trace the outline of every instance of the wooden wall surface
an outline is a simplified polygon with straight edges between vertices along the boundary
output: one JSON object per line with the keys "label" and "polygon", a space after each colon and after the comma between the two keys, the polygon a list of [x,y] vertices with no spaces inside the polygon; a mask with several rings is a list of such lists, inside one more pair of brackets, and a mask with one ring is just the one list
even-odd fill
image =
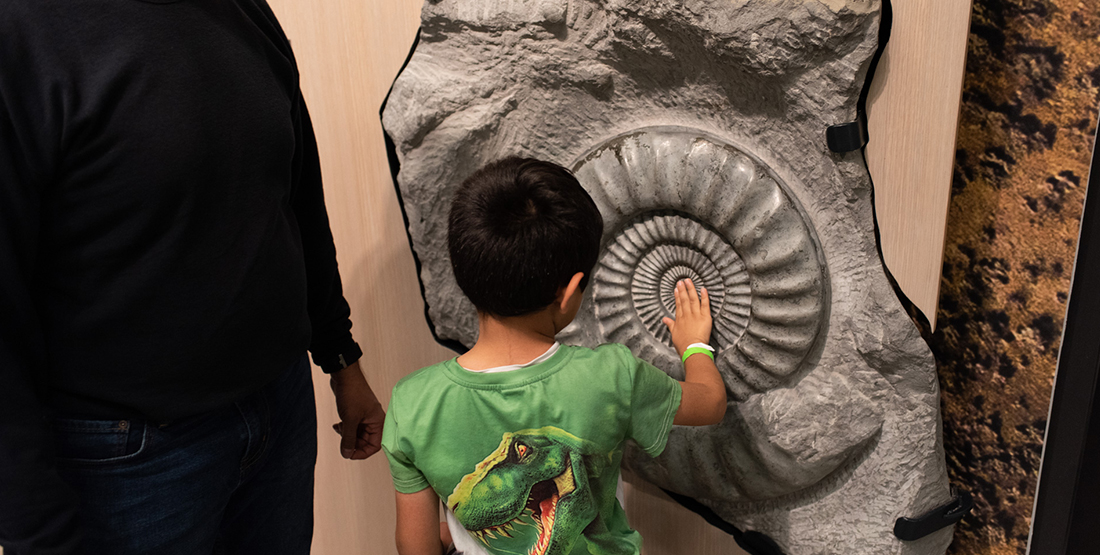
{"label": "wooden wall surface", "polygon": [[896,0],[892,2],[894,17],[892,34],[877,68],[868,99],[868,132],[870,139],[866,149],[868,167],[874,183],[881,244],[885,261],[903,291],[935,325],[950,186],[970,15],[971,0]]}
{"label": "wooden wall surface", "polygon": [[[294,46],[302,75],[302,87],[315,124],[326,183],[327,202],[356,336],[367,352],[361,364],[384,405],[396,380],[415,369],[453,355],[434,343],[425,322],[415,269],[384,152],[378,109],[407,52],[417,29],[421,0],[269,0]],[[888,83],[875,88],[870,109],[872,142],[868,152],[877,189],[887,261],[910,297],[929,314],[934,313],[956,118],[970,2],[955,0],[909,0],[896,10],[895,36],[881,69]],[[329,427],[337,415],[325,377],[315,370],[321,451],[317,465],[315,554],[328,555],[362,553],[389,555],[396,553],[393,540],[393,492],[383,455],[352,463],[338,457],[338,438]],[[738,555],[734,540],[672,502],[653,486],[627,484],[627,514],[646,539],[646,555]]]}

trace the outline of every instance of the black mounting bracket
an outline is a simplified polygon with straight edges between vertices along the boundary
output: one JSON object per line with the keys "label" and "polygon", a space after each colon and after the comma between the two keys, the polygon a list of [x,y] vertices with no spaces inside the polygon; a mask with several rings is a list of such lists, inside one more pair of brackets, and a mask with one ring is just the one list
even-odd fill
{"label": "black mounting bracket", "polygon": [[954,495],[952,500],[946,504],[932,510],[917,518],[913,519],[902,517],[896,521],[893,532],[896,537],[904,541],[913,541],[926,536],[936,531],[959,522],[973,507],[973,497],[967,492],[961,492]]}
{"label": "black mounting bracket", "polygon": [[868,136],[865,116],[861,110],[857,116],[856,121],[831,126],[827,128],[826,133],[827,145],[831,151],[839,153],[849,152],[861,149],[867,144]]}

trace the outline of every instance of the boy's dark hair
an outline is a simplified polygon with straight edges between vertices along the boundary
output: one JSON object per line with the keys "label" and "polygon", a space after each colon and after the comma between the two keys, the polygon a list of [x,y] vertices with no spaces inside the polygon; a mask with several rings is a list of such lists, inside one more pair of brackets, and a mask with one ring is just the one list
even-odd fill
{"label": "boy's dark hair", "polygon": [[585,274],[581,287],[585,286],[597,259],[603,228],[603,220],[593,200],[567,169],[549,162],[511,157],[487,165],[465,180],[455,193],[449,217],[449,252],[457,284],[480,311],[503,317],[518,316],[540,310],[553,303],[558,292],[577,271]]}

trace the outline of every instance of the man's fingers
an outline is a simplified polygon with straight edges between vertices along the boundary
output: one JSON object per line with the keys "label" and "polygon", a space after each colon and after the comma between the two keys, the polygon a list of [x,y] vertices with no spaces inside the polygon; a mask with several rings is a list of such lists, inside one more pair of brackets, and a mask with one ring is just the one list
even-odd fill
{"label": "man's fingers", "polygon": [[354,460],[359,460],[366,459],[375,454],[381,450],[381,439],[382,437],[381,428],[367,424],[361,423],[358,428],[358,433],[356,439],[354,452],[350,458]]}
{"label": "man's fingers", "polygon": [[704,286],[702,289],[702,296],[701,301],[702,307],[702,311],[705,316],[709,318],[711,314],[709,295],[706,288]]}
{"label": "man's fingers", "polygon": [[333,426],[334,430],[341,435],[340,452],[343,457],[349,459],[365,459],[379,450],[385,413],[359,369],[358,362],[332,375],[331,383],[335,396],[340,422]]}
{"label": "man's fingers", "polygon": [[364,453],[364,458],[368,458],[381,450],[381,439],[382,435],[381,432],[371,432],[366,441],[367,445],[360,450]]}
{"label": "man's fingers", "polygon": [[341,428],[341,455],[347,459],[351,459],[355,453],[358,426],[349,425],[344,426],[342,421],[339,425]]}
{"label": "man's fingers", "polygon": [[667,317],[663,317],[662,321],[668,328],[670,332],[671,332],[675,322],[676,321],[671,318]]}

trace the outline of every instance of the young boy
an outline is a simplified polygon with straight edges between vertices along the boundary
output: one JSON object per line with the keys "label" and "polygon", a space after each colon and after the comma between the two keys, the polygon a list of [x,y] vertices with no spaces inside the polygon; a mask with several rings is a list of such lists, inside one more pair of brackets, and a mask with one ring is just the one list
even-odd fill
{"label": "young boy", "polygon": [[[593,349],[560,345],[554,338],[575,316],[598,254],[603,226],[597,207],[570,172],[555,164],[529,159],[510,158],[486,166],[465,181],[455,195],[449,219],[449,249],[457,283],[478,309],[479,336],[473,348],[459,357],[420,370],[402,379],[395,387],[385,424],[382,446],[389,459],[397,495],[397,547],[401,555],[441,555],[452,538],[457,551],[465,554],[594,555],[630,555],[640,553],[640,535],[631,529],[615,495],[624,441],[631,438],[652,457],[662,452],[672,425],[709,425],[721,421],[726,409],[725,387],[706,344],[712,327],[708,295],[686,280],[675,286],[676,318],[664,318],[677,350],[685,358],[686,382],[679,382],[633,356],[625,346],[609,344]],[[448,525],[440,530],[438,500],[444,500]]]}

